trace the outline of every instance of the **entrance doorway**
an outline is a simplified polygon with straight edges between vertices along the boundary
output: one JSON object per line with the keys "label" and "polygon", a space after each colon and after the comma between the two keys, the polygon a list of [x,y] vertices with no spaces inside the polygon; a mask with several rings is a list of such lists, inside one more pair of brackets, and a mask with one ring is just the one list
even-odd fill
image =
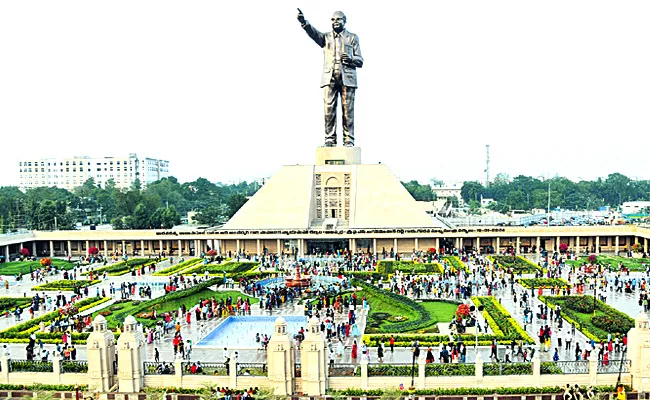
{"label": "entrance doorway", "polygon": [[331,240],[306,240],[308,254],[314,254],[335,253],[338,251],[344,252],[343,251],[348,249],[348,240],[344,239],[333,239]]}

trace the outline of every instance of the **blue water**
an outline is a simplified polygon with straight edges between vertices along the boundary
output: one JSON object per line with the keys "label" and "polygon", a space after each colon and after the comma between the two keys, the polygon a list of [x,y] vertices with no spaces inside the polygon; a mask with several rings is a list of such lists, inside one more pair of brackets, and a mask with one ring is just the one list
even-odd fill
{"label": "blue water", "polygon": [[[225,321],[210,332],[195,345],[198,346],[240,348],[258,348],[262,345],[254,340],[256,333],[260,333],[261,338],[265,334],[271,336],[277,316],[230,316]],[[287,323],[287,331],[290,337],[299,332],[301,327],[307,329],[307,317],[303,316],[283,316]]]}

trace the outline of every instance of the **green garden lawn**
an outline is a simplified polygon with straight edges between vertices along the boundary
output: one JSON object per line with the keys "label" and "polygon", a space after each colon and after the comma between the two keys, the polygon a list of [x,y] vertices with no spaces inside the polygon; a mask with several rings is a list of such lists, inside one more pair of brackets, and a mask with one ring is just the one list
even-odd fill
{"label": "green garden lawn", "polygon": [[[167,312],[176,312],[184,304],[188,309],[196,304],[202,299],[214,298],[218,302],[222,299],[226,300],[228,297],[232,297],[235,303],[238,297],[248,298],[251,304],[256,304],[260,300],[245,295],[237,291],[215,291],[208,289],[204,289],[200,291],[184,297],[161,303],[156,303],[157,298],[149,301],[153,306],[142,308],[145,302],[141,301],[131,301],[113,304],[98,311],[92,314],[94,318],[101,313],[105,316],[109,328],[114,329],[119,322],[120,326],[124,321],[119,321],[114,318],[112,312],[117,311],[123,315],[132,315],[146,326],[154,326],[155,320],[140,318],[136,315],[145,312],[150,312],[155,308],[158,315]],[[111,314],[105,314],[108,310]]]}
{"label": "green garden lawn", "polygon": [[[0,275],[13,275],[21,273],[24,275],[30,273],[30,265],[33,271],[42,268],[39,260],[35,261],[27,261],[7,262],[0,264]],[[57,259],[52,259],[52,264],[57,267],[57,269],[69,270],[75,267],[75,263],[69,262],[65,260]]]}
{"label": "green garden lawn", "polygon": [[[604,265],[611,264],[611,268],[617,269],[619,262],[622,262],[625,267],[632,271],[645,271],[645,269],[642,265],[643,262],[650,265],[650,259],[646,258],[632,258],[608,255],[596,255],[596,263]],[[580,257],[576,260],[566,260],[565,262],[570,265],[574,266],[577,268],[584,264],[589,264],[587,257]]]}

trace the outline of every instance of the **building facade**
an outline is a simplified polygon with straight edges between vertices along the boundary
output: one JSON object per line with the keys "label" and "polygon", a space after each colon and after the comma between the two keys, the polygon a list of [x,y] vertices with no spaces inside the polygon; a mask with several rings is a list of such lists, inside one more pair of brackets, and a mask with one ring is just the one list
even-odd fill
{"label": "building facade", "polygon": [[54,186],[69,190],[82,185],[88,178],[93,178],[97,184],[103,187],[108,180],[112,178],[117,188],[128,188],[138,178],[143,187],[152,182],[169,176],[169,161],[150,158],[141,158],[132,152],[128,157],[114,157],[92,158],[86,156],[67,158],[28,159],[19,161],[19,187],[24,190],[29,188]]}

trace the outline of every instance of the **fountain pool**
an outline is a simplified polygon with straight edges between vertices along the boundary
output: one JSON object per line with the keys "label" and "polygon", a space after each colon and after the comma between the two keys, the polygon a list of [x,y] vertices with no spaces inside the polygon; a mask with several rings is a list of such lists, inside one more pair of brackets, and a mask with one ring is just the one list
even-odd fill
{"label": "fountain pool", "polygon": [[[230,348],[253,349],[261,348],[261,344],[257,343],[255,339],[256,333],[260,333],[260,337],[266,334],[270,337],[273,332],[274,326],[277,316],[231,316],[211,331],[196,344],[195,347],[214,348],[221,348],[226,347]],[[301,327],[307,328],[307,316],[283,316],[287,323],[287,332],[291,337],[299,331]]]}

